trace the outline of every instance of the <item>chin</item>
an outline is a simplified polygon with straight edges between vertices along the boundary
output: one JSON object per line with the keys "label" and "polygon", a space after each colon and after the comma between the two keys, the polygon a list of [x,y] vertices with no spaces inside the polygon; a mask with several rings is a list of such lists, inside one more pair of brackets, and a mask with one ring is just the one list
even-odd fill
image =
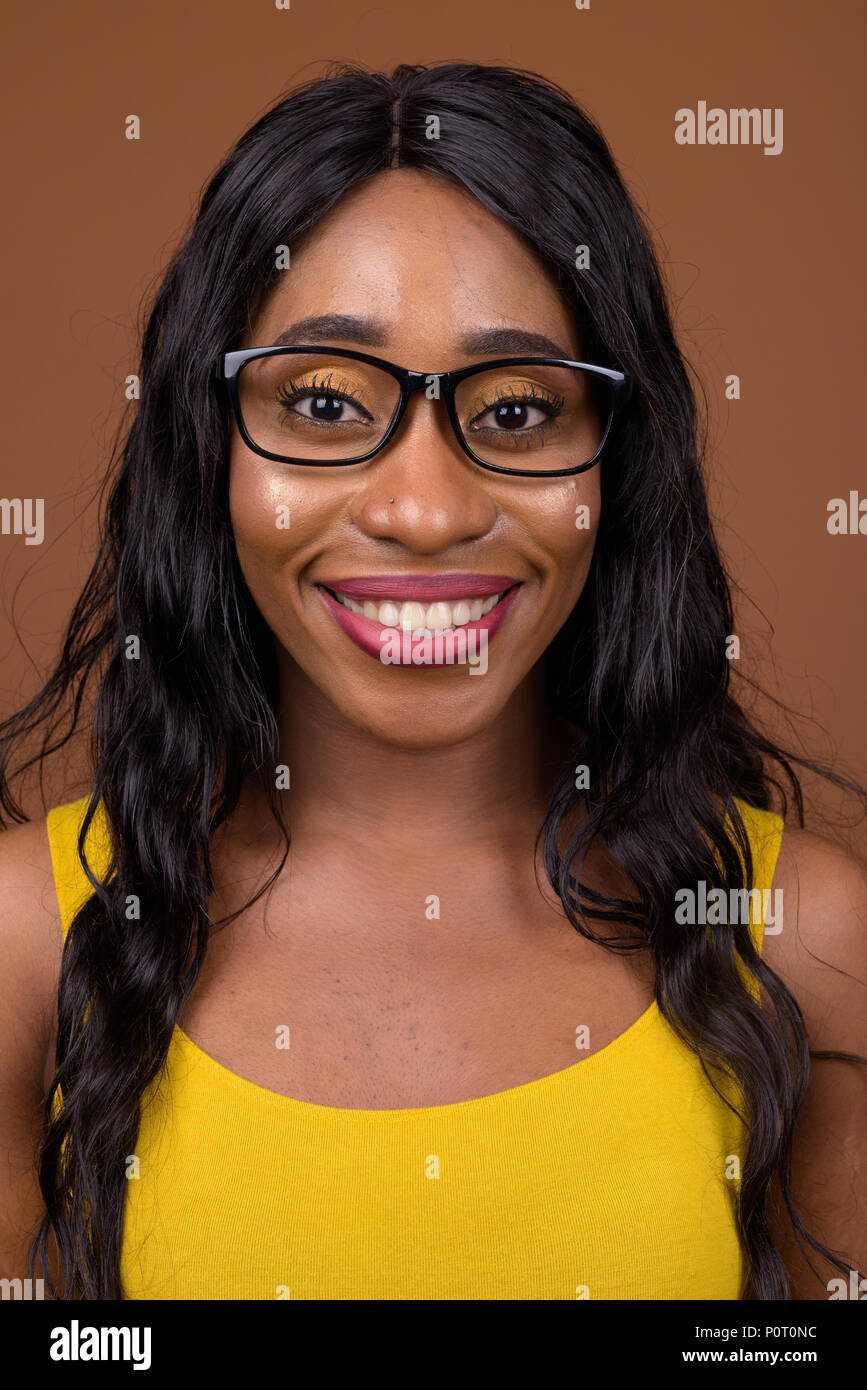
{"label": "chin", "polygon": [[369,704],[341,700],[338,705],[349,722],[392,748],[427,750],[451,747],[472,737],[491,725],[501,710],[500,703],[494,705],[489,697],[483,701],[474,690],[461,700],[452,689],[441,693],[419,690],[417,696],[397,691],[394,698]]}

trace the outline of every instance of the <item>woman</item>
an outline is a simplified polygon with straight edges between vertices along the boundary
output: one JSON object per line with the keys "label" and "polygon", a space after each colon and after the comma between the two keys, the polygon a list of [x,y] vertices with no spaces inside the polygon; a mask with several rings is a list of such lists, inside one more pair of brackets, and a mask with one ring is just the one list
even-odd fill
{"label": "woman", "polygon": [[[808,1053],[863,1054],[865,876],[845,851],[804,831],[798,780],[786,756],[754,727],[729,692],[730,595],[706,513],[694,403],[646,233],[600,134],[563,91],[523,70],[454,64],[371,75],[347,66],[288,95],[245,134],[207,187],[194,227],[166,273],[144,333],[141,402],[123,447],[98,558],[74,613],[59,666],[37,699],[4,726],[4,809],[21,821],[7,775],[12,751],[36,727],[57,728],[62,700],[95,679],[93,794],[2,836],[6,950],[3,1057],[9,1147],[6,1265],[44,1272],[61,1298],[829,1298],[829,1281],[864,1263],[863,1212],[850,1195],[863,1163],[863,1069]],[[791,780],[800,826],[771,810],[775,763]],[[41,1143],[38,1178],[25,1176],[33,1143]],[[33,1118],[47,1091],[43,1133]]]}

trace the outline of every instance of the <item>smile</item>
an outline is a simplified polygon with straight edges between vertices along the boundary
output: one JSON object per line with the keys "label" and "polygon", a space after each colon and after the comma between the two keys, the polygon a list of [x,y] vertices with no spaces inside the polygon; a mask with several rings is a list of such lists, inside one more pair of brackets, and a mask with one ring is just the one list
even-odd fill
{"label": "smile", "polygon": [[480,619],[492,610],[502,600],[503,592],[486,598],[441,600],[426,606],[416,601],[395,599],[378,603],[369,599],[362,603],[335,591],[334,597],[351,612],[362,615],[387,627],[395,627],[407,632],[414,632],[420,629],[444,632]]}
{"label": "smile", "polygon": [[448,576],[437,576],[427,581],[411,578],[402,586],[399,579],[379,578],[316,585],[324,603],[346,635],[365,652],[379,660],[383,644],[382,634],[385,630],[439,637],[448,643],[450,634],[485,633],[488,642],[499,629],[522,584],[507,577],[461,576],[448,587]]}

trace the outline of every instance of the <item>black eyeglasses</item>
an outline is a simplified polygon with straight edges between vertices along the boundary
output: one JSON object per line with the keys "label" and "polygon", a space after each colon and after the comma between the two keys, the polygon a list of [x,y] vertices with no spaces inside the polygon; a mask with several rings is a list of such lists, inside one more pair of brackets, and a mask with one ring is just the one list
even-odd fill
{"label": "black eyeglasses", "polygon": [[217,374],[226,383],[240,433],[248,448],[273,461],[316,466],[345,466],[367,460],[384,448],[397,432],[412,393],[423,389],[430,400],[443,399],[456,437],[463,451],[477,464],[497,473],[555,477],[580,473],[594,465],[602,453],[615,413],[631,397],[632,381],[625,373],[596,365],[548,357],[502,358],[451,371],[429,374],[403,368],[375,356],[339,348],[298,345],[237,350],[224,353]]}

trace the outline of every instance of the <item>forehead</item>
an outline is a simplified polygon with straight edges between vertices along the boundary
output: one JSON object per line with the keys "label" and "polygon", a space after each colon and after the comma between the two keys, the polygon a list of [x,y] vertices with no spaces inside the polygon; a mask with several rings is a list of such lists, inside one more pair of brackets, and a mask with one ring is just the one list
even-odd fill
{"label": "forehead", "polygon": [[388,324],[390,345],[429,354],[456,342],[476,326],[515,326],[553,336],[577,356],[579,342],[574,311],[558,287],[555,275],[520,233],[489,211],[465,189],[437,176],[413,170],[388,170],[353,189],[290,251],[290,265],[262,308],[244,345],[267,345],[293,320],[328,313],[373,317]]}

